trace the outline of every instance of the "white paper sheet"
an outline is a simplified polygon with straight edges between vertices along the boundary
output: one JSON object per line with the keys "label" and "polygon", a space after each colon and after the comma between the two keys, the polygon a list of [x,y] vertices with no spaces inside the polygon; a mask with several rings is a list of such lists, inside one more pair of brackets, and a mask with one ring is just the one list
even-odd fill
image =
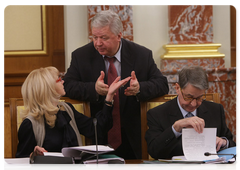
{"label": "white paper sheet", "polygon": [[182,130],[182,143],[184,156],[185,156],[187,160],[197,161],[201,161],[208,160],[216,159],[219,157],[216,155],[206,156],[203,154],[207,152],[211,153],[216,154],[216,128],[204,128],[203,133],[198,133],[192,128],[187,128]]}
{"label": "white paper sheet", "polygon": [[63,154],[58,152],[43,152],[44,154],[44,156],[52,156],[63,157]]}

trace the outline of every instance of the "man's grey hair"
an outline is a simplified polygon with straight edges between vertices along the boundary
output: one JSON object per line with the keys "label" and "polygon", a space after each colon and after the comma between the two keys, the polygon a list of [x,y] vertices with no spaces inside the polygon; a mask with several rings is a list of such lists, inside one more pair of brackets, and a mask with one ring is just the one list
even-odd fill
{"label": "man's grey hair", "polygon": [[110,10],[105,10],[107,11],[102,11],[98,13],[92,18],[91,23],[91,28],[93,27],[97,28],[101,28],[107,26],[109,26],[111,31],[116,35],[123,31],[123,27],[122,22],[119,17],[116,13]]}
{"label": "man's grey hair", "polygon": [[195,87],[202,90],[207,90],[208,88],[208,78],[206,73],[201,67],[197,66],[194,66],[190,67],[185,67],[178,73],[179,77],[179,83],[178,83],[183,90],[188,84],[190,84]]}

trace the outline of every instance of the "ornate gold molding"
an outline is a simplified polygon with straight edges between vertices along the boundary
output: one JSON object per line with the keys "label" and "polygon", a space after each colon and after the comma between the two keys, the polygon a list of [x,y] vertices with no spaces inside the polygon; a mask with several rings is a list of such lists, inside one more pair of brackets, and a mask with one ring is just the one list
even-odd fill
{"label": "ornate gold molding", "polygon": [[164,45],[163,47],[165,48],[166,52],[166,53],[161,56],[161,59],[194,59],[213,58],[224,58],[225,56],[225,54],[220,53],[218,50],[219,47],[221,47],[221,44],[217,44],[214,43],[210,44],[172,44]]}

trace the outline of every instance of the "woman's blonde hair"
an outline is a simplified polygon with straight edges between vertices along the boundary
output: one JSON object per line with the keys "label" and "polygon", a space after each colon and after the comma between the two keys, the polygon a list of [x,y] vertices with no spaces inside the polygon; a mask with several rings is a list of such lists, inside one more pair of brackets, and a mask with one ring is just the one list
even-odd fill
{"label": "woman's blonde hair", "polygon": [[41,118],[45,117],[47,123],[50,127],[54,127],[55,126],[56,116],[57,111],[59,110],[57,106],[58,101],[61,96],[57,93],[56,88],[56,80],[59,74],[59,71],[54,67],[44,67],[46,68],[42,68],[34,70],[29,74],[22,86],[21,92],[23,97],[24,105],[25,109],[23,112],[23,116],[26,117],[29,115],[33,116],[37,121]]}

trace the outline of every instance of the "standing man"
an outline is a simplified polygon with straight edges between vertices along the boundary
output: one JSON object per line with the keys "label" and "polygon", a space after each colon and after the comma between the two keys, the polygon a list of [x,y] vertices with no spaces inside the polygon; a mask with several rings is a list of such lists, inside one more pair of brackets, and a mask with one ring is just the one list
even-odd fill
{"label": "standing man", "polygon": [[167,94],[169,90],[167,80],[157,67],[154,61],[150,50],[142,46],[126,40],[122,38],[122,32],[123,28],[122,23],[118,15],[109,10],[98,13],[91,21],[91,26],[93,41],[86,45],[75,50],[72,54],[72,59],[71,64],[64,78],[65,83],[64,84],[67,96],[76,99],[90,101],[91,107],[91,113],[93,117],[102,108],[109,85],[114,77],[121,76],[121,80],[131,75],[131,81],[119,90],[114,97],[113,120],[113,127],[106,136],[106,141],[101,141],[102,144],[110,144],[115,150],[115,154],[126,159],[141,159],[141,128],[140,105],[140,101],[142,101]]}
{"label": "standing man", "polygon": [[148,146],[148,152],[153,158],[158,159],[170,159],[174,156],[178,156],[183,155],[182,142],[181,134],[183,128],[194,128],[196,132],[201,133],[203,132],[203,128],[217,128],[216,146],[216,150],[218,151],[225,148],[232,147],[236,145],[233,139],[232,133],[228,128],[225,122],[225,117],[223,105],[208,101],[205,101],[205,93],[208,88],[208,79],[206,74],[204,70],[200,67],[187,67],[182,69],[179,73],[179,83],[176,83],[176,91],[179,96],[159,106],[149,110],[147,114],[147,119],[149,128],[146,133],[145,138],[147,142]]}

